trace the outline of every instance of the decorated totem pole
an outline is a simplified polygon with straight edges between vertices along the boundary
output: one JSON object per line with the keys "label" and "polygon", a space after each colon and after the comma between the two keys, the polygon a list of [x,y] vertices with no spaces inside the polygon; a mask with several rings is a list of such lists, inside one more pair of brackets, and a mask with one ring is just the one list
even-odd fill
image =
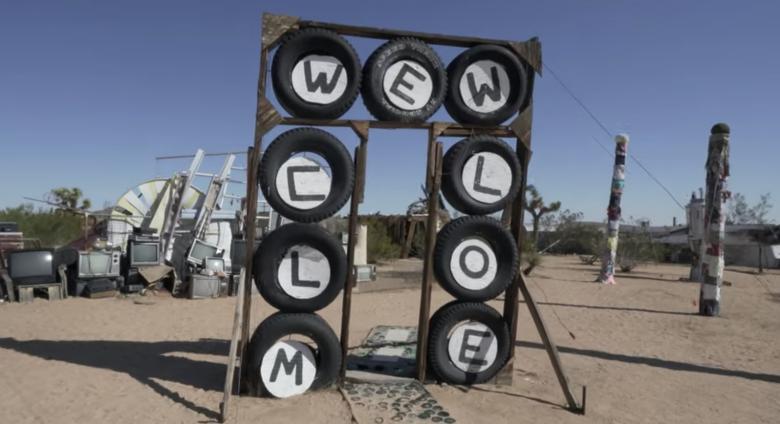
{"label": "decorated totem pole", "polygon": [[705,250],[702,258],[701,287],[699,305],[699,314],[707,316],[719,316],[720,293],[723,277],[724,261],[725,216],[723,212],[723,204],[731,194],[726,189],[726,181],[729,175],[729,151],[730,129],[725,123],[719,123],[712,127],[708,148],[708,156],[706,164],[706,184],[703,245]]}
{"label": "decorated totem pole", "polygon": [[619,224],[621,216],[621,211],[620,204],[624,187],[626,155],[629,138],[627,134],[618,134],[615,138],[616,146],[614,168],[610,194],[609,205],[607,211],[608,218],[607,227],[607,247],[602,259],[602,266],[600,274],[597,281],[604,284],[615,284],[614,276],[618,242]]}

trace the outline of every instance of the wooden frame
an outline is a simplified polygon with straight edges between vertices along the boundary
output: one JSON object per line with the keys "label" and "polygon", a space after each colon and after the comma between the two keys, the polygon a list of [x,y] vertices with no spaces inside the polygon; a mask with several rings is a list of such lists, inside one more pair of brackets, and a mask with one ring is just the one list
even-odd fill
{"label": "wooden frame", "polygon": [[[349,271],[344,288],[341,328],[342,360],[341,379],[345,376],[351,312],[352,290],[355,283],[354,266],[355,231],[357,226],[359,205],[362,201],[365,187],[366,153],[369,129],[415,129],[428,130],[428,148],[426,168],[426,192],[428,199],[428,212],[425,243],[425,258],[421,289],[417,353],[417,379],[425,381],[427,365],[427,339],[430,315],[430,300],[433,278],[432,271],[433,249],[435,242],[443,148],[442,143],[436,140],[440,137],[464,137],[480,134],[515,138],[517,155],[523,165],[521,191],[511,206],[504,213],[504,224],[510,224],[518,246],[522,246],[524,234],[523,219],[523,197],[531,151],[532,98],[534,74],[529,72],[529,100],[509,126],[466,125],[453,122],[433,122],[411,123],[371,120],[325,120],[282,117],[266,98],[266,87],[269,52],[277,45],[281,37],[289,31],[304,28],[324,28],[343,35],[382,39],[413,37],[428,43],[467,48],[482,44],[495,44],[509,48],[528,66],[541,75],[542,66],[540,42],[535,38],[522,42],[382,29],[301,20],[295,17],[265,13],[263,19],[254,144],[249,148],[247,174],[247,217],[254,217],[257,212],[258,191],[257,174],[263,136],[276,126],[351,127],[359,137],[360,143],[355,152],[356,183],[352,194],[349,219],[348,258]],[[521,290],[552,362],[570,409],[584,414],[584,405],[578,405],[572,394],[560,363],[555,345],[550,338],[540,314],[525,284],[522,273],[517,276],[505,293],[503,315],[510,329],[511,356],[502,373],[511,375],[516,338],[519,291]],[[246,241],[245,276],[239,350],[242,376],[246,371],[246,349],[249,338],[254,242],[256,231],[256,220],[246,219]],[[227,372],[232,372],[232,363]]]}

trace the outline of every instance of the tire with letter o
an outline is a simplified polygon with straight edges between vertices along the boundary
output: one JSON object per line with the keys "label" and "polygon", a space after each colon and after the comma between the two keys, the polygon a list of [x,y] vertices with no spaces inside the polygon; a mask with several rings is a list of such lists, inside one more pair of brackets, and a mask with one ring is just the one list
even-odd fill
{"label": "tire with letter o", "polygon": [[441,286],[452,295],[461,301],[486,301],[494,298],[504,292],[516,275],[518,264],[517,246],[511,235],[499,222],[492,218],[479,216],[466,216],[449,222],[438,234],[434,251],[434,273]]}
{"label": "tire with letter o", "polygon": [[454,59],[447,68],[448,80],[448,91],[445,106],[449,114],[457,121],[461,123],[487,125],[496,125],[505,121],[516,113],[525,100],[528,93],[528,72],[517,56],[507,48],[495,45],[479,45],[466,50]]}
{"label": "tire with letter o", "polygon": [[489,214],[503,209],[518,195],[522,176],[520,163],[515,153],[507,143],[495,137],[484,135],[478,135],[460,141],[450,148],[443,157],[442,178],[442,194],[453,207],[466,214],[477,215]]}
{"label": "tire with letter o", "polygon": [[[348,151],[338,139],[329,133],[315,128],[296,128],[279,135],[269,146],[262,156],[259,172],[259,184],[265,198],[272,208],[286,218],[300,222],[316,222],[333,215],[345,204],[352,192],[354,181],[354,164]],[[307,153],[319,156],[327,165],[331,172],[329,176],[322,165],[311,159],[297,154]]]}
{"label": "tire with letter o", "polygon": [[360,91],[361,75],[360,61],[353,47],[342,37],[332,31],[316,28],[306,28],[287,35],[274,55],[272,66],[272,82],[276,98],[285,110],[295,117],[317,119],[334,119],[340,117],[351,107]]}
{"label": "tire with letter o", "polygon": [[454,300],[440,309],[431,318],[428,349],[429,363],[434,374],[441,381],[451,384],[460,384],[467,385],[483,383],[497,374],[507,361],[511,347],[508,327],[498,312],[492,308],[482,303],[460,302]]}
{"label": "tire with letter o", "polygon": [[[341,347],[336,335],[324,320],[315,314],[278,312],[269,317],[259,325],[252,336],[248,349],[249,364],[248,379],[250,390],[260,395],[268,395],[276,397],[287,397],[329,386],[336,381],[341,365]],[[293,335],[306,336],[315,346],[289,338]]]}
{"label": "tire with letter o", "polygon": [[259,292],[268,303],[280,310],[288,312],[312,312],[324,308],[336,298],[343,287],[347,274],[347,262],[345,253],[339,241],[320,226],[313,224],[289,223],[278,228],[266,236],[255,253],[253,275]]}
{"label": "tire with letter o", "polygon": [[422,41],[412,38],[400,38],[386,42],[371,54],[364,67],[362,93],[365,105],[372,115],[381,120],[407,122],[422,122],[432,115],[441,105],[446,94],[446,75],[444,66],[436,52]]}

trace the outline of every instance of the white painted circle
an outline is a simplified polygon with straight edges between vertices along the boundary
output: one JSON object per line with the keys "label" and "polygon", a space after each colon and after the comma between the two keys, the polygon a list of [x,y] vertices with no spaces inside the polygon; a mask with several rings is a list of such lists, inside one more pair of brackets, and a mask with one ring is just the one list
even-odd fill
{"label": "white painted circle", "polygon": [[491,60],[480,60],[470,64],[466,69],[460,79],[459,86],[461,97],[465,105],[471,110],[482,113],[489,113],[498,110],[507,103],[510,90],[509,76],[503,66]]}
{"label": "white painted circle", "polygon": [[301,156],[294,156],[285,161],[279,169],[276,175],[275,182],[277,191],[282,200],[288,205],[298,209],[307,210],[315,208],[323,203],[330,193],[332,182],[331,178],[320,163],[309,158]]}
{"label": "white painted circle", "polygon": [[331,272],[329,261],[322,252],[310,246],[299,244],[289,248],[282,259],[278,271],[277,279],[282,290],[291,297],[297,299],[311,299],[323,293],[330,282]]}
{"label": "white painted circle", "polygon": [[465,321],[456,325],[451,332],[447,342],[449,358],[453,365],[462,371],[470,373],[477,373],[485,371],[495,363],[498,349],[498,342],[495,334],[488,326],[476,321]]}
{"label": "white painted circle", "polygon": [[347,89],[348,79],[346,70],[341,62],[336,57],[319,55],[307,55],[297,62],[293,68],[291,78],[292,87],[295,93],[304,101],[317,104],[329,104],[338,100]]}
{"label": "white painted circle", "polygon": [[383,87],[386,98],[395,106],[404,110],[417,110],[423,108],[430,100],[433,90],[433,83],[431,75],[422,65],[415,61],[404,59],[396,62],[388,67],[383,77]]}
{"label": "white painted circle", "polygon": [[263,356],[260,369],[260,376],[264,386],[271,395],[278,398],[284,398],[305,393],[310,388],[314,381],[317,372],[316,361],[313,350],[306,344],[296,341],[277,341]]}
{"label": "white painted circle", "polygon": [[489,204],[498,202],[508,194],[513,182],[513,174],[512,169],[505,159],[496,153],[488,152],[479,152],[468,159],[465,163],[462,172],[462,182],[466,192],[470,197],[477,201]]}
{"label": "white painted circle", "polygon": [[472,237],[462,240],[454,249],[450,258],[450,267],[451,273],[456,283],[462,287],[469,290],[481,290],[489,286],[494,280],[497,274],[498,268],[498,264],[496,255],[491,246],[481,238]]}

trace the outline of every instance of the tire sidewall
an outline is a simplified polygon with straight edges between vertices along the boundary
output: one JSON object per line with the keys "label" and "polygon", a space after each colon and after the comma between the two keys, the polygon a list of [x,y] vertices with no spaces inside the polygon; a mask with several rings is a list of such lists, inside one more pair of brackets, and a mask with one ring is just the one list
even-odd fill
{"label": "tire sidewall", "polygon": [[[263,155],[259,171],[260,188],[266,200],[276,212],[289,219],[299,222],[315,222],[329,217],[338,212],[348,200],[354,186],[354,167],[350,154],[341,142],[331,134],[322,130],[314,128],[298,128],[286,132],[277,137],[269,146]],[[331,189],[325,200],[319,205],[311,209],[298,209],[285,202],[280,195],[276,186],[276,178],[280,168],[292,155],[302,152],[309,152],[318,154],[327,162],[331,172]]]}
{"label": "tire sidewall", "polygon": [[[472,215],[484,215],[496,212],[506,207],[518,194],[522,177],[521,166],[515,152],[504,142],[497,138],[490,136],[476,136],[471,138],[462,140],[448,150],[443,159],[442,186],[442,192],[449,203],[461,212]],[[512,174],[512,182],[506,196],[493,203],[483,203],[471,197],[466,190],[462,176],[466,161],[476,154],[483,152],[494,153],[501,157],[510,167]]]}
{"label": "tire sidewall", "polygon": [[[454,301],[449,303],[438,310],[431,319],[431,338],[429,342],[429,360],[432,364],[432,368],[437,377],[442,381],[452,384],[464,384],[468,385],[482,383],[493,377],[505,364],[509,355],[509,332],[506,324],[499,313],[492,308],[482,303],[475,303]],[[457,368],[451,361],[449,357],[449,340],[446,336],[452,331],[455,325],[464,321],[475,321],[487,326],[496,335],[497,350],[496,361],[487,369],[478,373],[470,373]]]}
{"label": "tire sidewall", "polygon": [[[526,67],[514,53],[503,47],[495,45],[480,45],[467,50],[456,57],[449,65],[447,69],[448,79],[448,93],[445,102],[445,107],[450,115],[457,121],[461,123],[487,125],[497,125],[505,121],[515,114],[518,110],[524,104],[529,91],[528,82],[528,71]],[[510,84],[510,91],[506,104],[494,111],[487,113],[478,112],[466,106],[461,97],[460,82],[467,67],[478,60],[491,60],[505,67]]]}
{"label": "tire sidewall", "polygon": [[[342,37],[333,32],[320,29],[307,29],[297,31],[284,39],[274,56],[272,64],[272,82],[276,98],[284,109],[295,117],[319,119],[336,119],[345,113],[354,102],[359,92],[362,75],[360,61],[352,46]],[[341,63],[347,76],[347,87],[345,91],[337,100],[327,104],[310,103],[300,98],[293,88],[292,81],[292,70],[299,60],[311,54],[325,55],[337,58]]]}
{"label": "tire sidewall", "polygon": [[[327,306],[336,298],[343,287],[347,274],[346,256],[343,249],[335,238],[322,228],[314,224],[290,223],[276,229],[263,239],[255,254],[253,275],[258,289],[263,298],[270,304],[280,310],[287,312],[314,312]],[[305,299],[298,299],[291,296],[281,288],[278,278],[279,266],[290,247],[301,244],[309,246],[317,250],[327,258],[330,268],[330,278],[324,291],[313,298]]]}

